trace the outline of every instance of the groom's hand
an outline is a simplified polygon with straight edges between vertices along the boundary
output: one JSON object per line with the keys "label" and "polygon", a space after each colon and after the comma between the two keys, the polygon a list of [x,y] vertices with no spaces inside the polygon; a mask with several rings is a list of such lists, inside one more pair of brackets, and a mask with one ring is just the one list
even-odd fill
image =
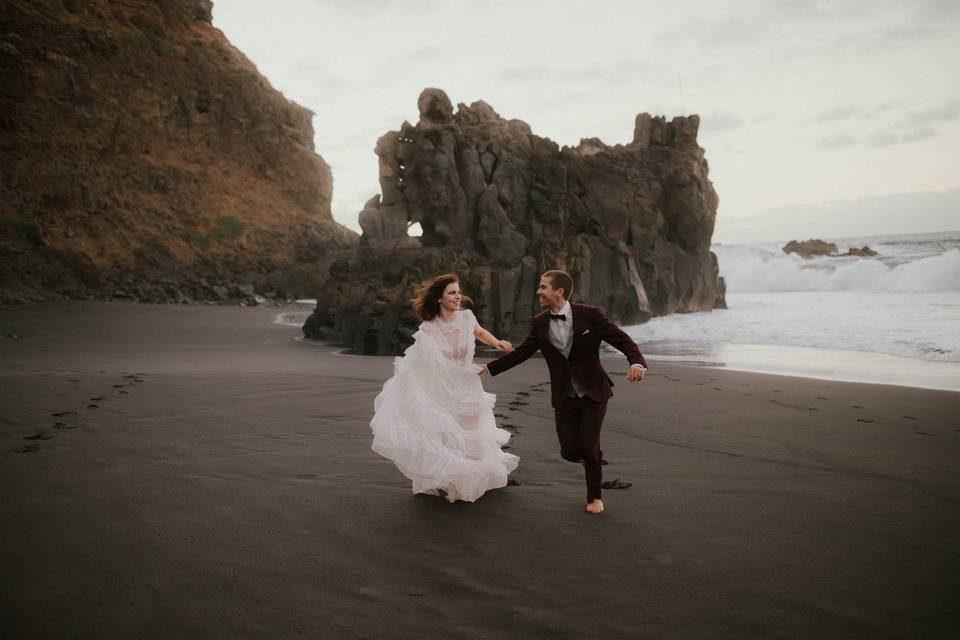
{"label": "groom's hand", "polygon": [[642,380],[644,377],[646,372],[646,368],[639,364],[635,364],[630,367],[628,373],[627,371],[626,379],[631,382]]}

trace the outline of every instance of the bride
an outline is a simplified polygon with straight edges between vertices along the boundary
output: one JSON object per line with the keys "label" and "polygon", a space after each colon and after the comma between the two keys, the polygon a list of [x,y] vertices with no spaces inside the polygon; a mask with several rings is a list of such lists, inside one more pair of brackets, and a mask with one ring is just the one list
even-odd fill
{"label": "bride", "polygon": [[462,302],[470,302],[470,298],[461,293],[457,276],[446,274],[437,277],[416,293],[412,301],[414,310],[423,321],[414,335],[415,343],[395,360],[395,371],[375,400],[375,414],[371,422],[374,451],[393,462],[412,483],[412,492],[442,495],[450,502],[457,500],[475,501],[487,490],[504,487],[509,473],[517,467],[519,458],[500,449],[511,438],[508,432],[496,426],[493,413],[495,395],[483,391],[478,367],[473,362],[476,339],[507,354],[513,349],[509,342],[498,339],[481,327],[471,311],[460,307]]}

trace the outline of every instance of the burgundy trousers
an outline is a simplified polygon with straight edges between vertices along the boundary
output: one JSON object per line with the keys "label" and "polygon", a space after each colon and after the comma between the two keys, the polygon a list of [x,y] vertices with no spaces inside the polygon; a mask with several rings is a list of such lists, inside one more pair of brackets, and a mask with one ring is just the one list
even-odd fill
{"label": "burgundy trousers", "polygon": [[556,428],[561,450],[561,457],[572,462],[583,461],[587,488],[587,502],[601,498],[602,468],[602,452],[600,448],[600,433],[607,406],[607,401],[598,402],[587,396],[565,398],[563,405],[555,409]]}

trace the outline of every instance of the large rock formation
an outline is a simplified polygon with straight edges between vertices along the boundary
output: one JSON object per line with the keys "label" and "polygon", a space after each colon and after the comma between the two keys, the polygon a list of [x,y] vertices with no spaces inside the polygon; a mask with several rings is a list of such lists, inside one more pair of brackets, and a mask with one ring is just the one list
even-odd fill
{"label": "large rock formation", "polygon": [[319,273],[340,248],[357,243],[356,235],[331,221],[332,176],[328,166],[313,150],[312,112],[285,99],[211,23],[212,2],[206,0],[10,0],[0,4],[0,276],[0,300],[58,296],[128,297],[162,301],[247,295],[253,290],[292,295],[312,293]]}
{"label": "large rock formation", "polygon": [[[409,309],[408,300],[419,282],[439,273],[457,271],[482,323],[498,335],[517,338],[527,331],[527,321],[537,309],[534,293],[542,271],[561,267],[575,276],[574,299],[601,306],[619,323],[640,323],[654,315],[707,310],[724,305],[724,287],[715,256],[709,250],[718,200],[708,176],[708,165],[697,142],[698,116],[665,118],[637,115],[632,143],[610,147],[596,139],[585,139],[575,148],[559,148],[552,140],[535,136],[523,121],[502,119],[487,103],[460,104],[455,114],[447,96],[439,89],[426,89],[419,98],[420,122],[387,133],[376,143],[382,195],[371,199],[360,214],[363,241],[355,254],[335,262],[315,312],[304,328],[308,337],[338,336],[364,353],[395,352],[407,343],[417,323]],[[410,224],[418,222],[423,232],[420,238],[407,237]]]}
{"label": "large rock formation", "polygon": [[833,256],[837,255],[838,249],[837,245],[831,242],[827,242],[820,239],[808,239],[810,240],[800,241],[792,240],[782,247],[782,251],[786,254],[794,253],[804,258],[810,258],[820,256]]}
{"label": "large rock formation", "polygon": [[792,240],[782,247],[782,251],[786,254],[794,253],[805,259],[824,256],[829,257],[875,257],[879,254],[868,246],[848,248],[847,252],[843,254],[839,254],[837,245],[831,242],[827,242],[820,239],[810,239],[805,241],[800,241]]}

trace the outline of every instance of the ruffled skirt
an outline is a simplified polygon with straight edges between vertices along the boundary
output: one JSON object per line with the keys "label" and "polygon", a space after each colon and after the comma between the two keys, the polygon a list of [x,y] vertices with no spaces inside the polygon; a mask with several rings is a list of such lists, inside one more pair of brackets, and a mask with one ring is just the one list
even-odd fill
{"label": "ruffled skirt", "polygon": [[445,494],[448,500],[475,501],[488,490],[506,486],[508,475],[518,466],[519,458],[500,449],[509,441],[510,433],[496,426],[494,415],[495,395],[484,391],[478,373],[480,368],[473,364],[458,365],[444,358],[428,339],[421,337],[402,357],[395,360],[395,375],[388,380],[375,400],[375,414],[371,422],[373,437],[372,449],[395,464],[402,474],[411,480],[413,493]]}

